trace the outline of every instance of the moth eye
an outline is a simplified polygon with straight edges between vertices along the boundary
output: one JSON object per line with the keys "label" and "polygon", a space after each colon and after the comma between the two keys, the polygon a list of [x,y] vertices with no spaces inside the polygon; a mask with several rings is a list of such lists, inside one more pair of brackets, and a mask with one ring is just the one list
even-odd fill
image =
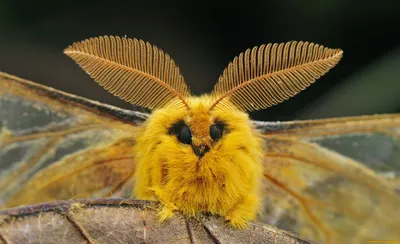
{"label": "moth eye", "polygon": [[216,122],[216,123],[210,126],[210,134],[211,138],[215,141],[218,141],[222,136],[222,134],[225,128],[225,124],[222,122]]}
{"label": "moth eye", "polygon": [[214,124],[210,126],[210,135],[213,140],[216,141],[220,139],[222,135],[222,131],[215,125]]}
{"label": "moth eye", "polygon": [[190,129],[185,123],[184,121],[178,121],[169,128],[169,134],[175,135],[178,139],[181,142],[185,144],[191,144],[192,142],[192,135]]}
{"label": "moth eye", "polygon": [[182,143],[187,144],[191,144],[192,142],[192,135],[190,130],[188,126],[186,126],[186,125],[182,127],[180,132],[179,133],[178,138]]}

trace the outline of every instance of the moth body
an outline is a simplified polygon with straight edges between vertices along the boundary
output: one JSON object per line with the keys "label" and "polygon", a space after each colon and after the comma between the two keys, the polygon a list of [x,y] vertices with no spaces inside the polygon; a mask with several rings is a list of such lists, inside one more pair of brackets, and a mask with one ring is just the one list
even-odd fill
{"label": "moth body", "polygon": [[104,36],[75,43],[63,51],[74,60],[95,80],[108,91],[126,101],[152,110],[152,114],[147,121],[140,136],[136,138],[134,150],[136,167],[133,196],[139,199],[150,199],[159,200],[163,206],[160,212],[161,220],[168,219],[176,209],[190,216],[205,212],[221,215],[235,227],[245,227],[247,222],[255,218],[260,205],[260,182],[263,175],[262,162],[263,157],[262,140],[257,134],[246,112],[265,109],[284,101],[302,91],[339,62],[342,56],[342,50],[328,48],[313,43],[296,41],[263,45],[246,50],[230,62],[219,78],[210,95],[193,97],[178,68],[170,56],[151,44],[137,39]]}
{"label": "moth body", "polygon": [[[211,99],[207,96],[189,98],[190,109],[163,108],[155,111],[144,126],[142,134],[138,137],[135,151],[137,166],[134,194],[138,199],[160,200],[164,205],[159,217],[164,220],[172,215],[174,210],[178,210],[189,216],[193,216],[201,212],[221,215],[235,227],[245,227],[247,221],[254,219],[260,206],[259,191],[262,172],[262,141],[253,128],[247,114],[237,110],[224,111],[216,109],[210,112]],[[190,130],[190,138],[180,138],[186,134]]]}

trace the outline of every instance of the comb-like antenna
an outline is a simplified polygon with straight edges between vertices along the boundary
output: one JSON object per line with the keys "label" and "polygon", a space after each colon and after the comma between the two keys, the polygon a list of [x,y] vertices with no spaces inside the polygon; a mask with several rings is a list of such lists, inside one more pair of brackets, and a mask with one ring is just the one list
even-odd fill
{"label": "comb-like antenna", "polygon": [[189,90],[178,68],[169,56],[155,46],[141,40],[108,36],[104,36],[89,39],[75,43],[64,50],[64,53],[70,57],[97,82],[112,94],[121,98],[128,102],[144,107],[152,109],[168,106],[184,106],[189,109],[187,99],[190,95]]}
{"label": "comb-like antenna", "polygon": [[263,45],[259,47],[255,47],[242,53],[231,62],[220,77],[212,93],[213,101],[210,111],[216,107],[227,108],[232,104],[241,110],[246,111],[253,111],[267,108],[282,102],[287,99],[294,96],[307,87],[337,64],[341,58],[343,53],[341,49],[329,49],[317,44],[305,42],[293,42]]}

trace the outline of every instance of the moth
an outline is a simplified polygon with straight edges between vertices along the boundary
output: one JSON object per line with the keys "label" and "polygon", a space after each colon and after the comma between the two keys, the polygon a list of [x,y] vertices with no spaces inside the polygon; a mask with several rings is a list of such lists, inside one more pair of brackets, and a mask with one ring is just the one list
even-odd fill
{"label": "moth", "polygon": [[394,114],[286,122],[268,122],[252,121],[246,112],[264,109],[287,100],[306,88],[338,63],[344,53],[339,49],[332,49],[308,42],[293,42],[263,45],[246,50],[233,60],[223,72],[211,93],[198,97],[192,96],[178,68],[170,56],[155,46],[141,40],[108,36],[102,36],[75,43],[64,50],[82,69],[109,92],[132,104],[151,109],[151,114],[125,110],[69,94],[3,73],[0,79],[0,119],[1,123],[0,144],[0,206],[4,208],[62,199],[119,196],[160,201],[159,215],[160,221],[166,221],[177,212],[194,217],[204,213],[222,216],[234,228],[246,228],[249,221],[258,220],[324,243],[364,243],[369,240],[386,239],[399,239],[400,200],[398,175],[400,167],[400,115]]}

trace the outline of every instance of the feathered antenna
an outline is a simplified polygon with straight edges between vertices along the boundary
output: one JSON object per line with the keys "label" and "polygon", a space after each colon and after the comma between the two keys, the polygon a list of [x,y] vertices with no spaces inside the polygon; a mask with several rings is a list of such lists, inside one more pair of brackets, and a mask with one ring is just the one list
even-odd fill
{"label": "feathered antenna", "polygon": [[121,98],[128,102],[144,107],[152,109],[168,106],[184,106],[189,109],[187,99],[190,95],[189,90],[178,68],[168,54],[159,49],[155,46],[141,40],[108,36],[89,39],[75,43],[64,50],[64,53],[70,57],[97,82],[112,94]]}
{"label": "feathered antenna", "polygon": [[294,96],[307,87],[337,64],[341,58],[343,53],[341,49],[330,49],[317,44],[305,42],[293,42],[263,45],[249,49],[242,53],[229,64],[220,77],[212,92],[213,103],[209,110],[211,110],[218,106],[220,108],[229,108],[232,104],[241,110],[246,111],[253,111],[267,108],[282,102],[287,99]]}

